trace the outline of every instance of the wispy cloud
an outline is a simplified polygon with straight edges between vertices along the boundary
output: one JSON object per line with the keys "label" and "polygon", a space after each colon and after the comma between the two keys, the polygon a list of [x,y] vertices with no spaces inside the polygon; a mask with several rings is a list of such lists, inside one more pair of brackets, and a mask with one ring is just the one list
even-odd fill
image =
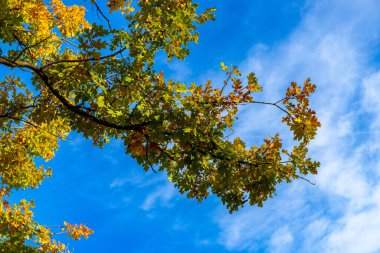
{"label": "wispy cloud", "polygon": [[158,186],[155,191],[150,193],[145,199],[141,207],[143,210],[148,211],[152,209],[157,205],[161,207],[168,207],[171,205],[170,202],[176,195],[175,189],[173,185],[172,185],[168,183],[167,184]]}
{"label": "wispy cloud", "polygon": [[294,240],[294,238],[288,227],[284,227],[277,229],[273,235],[270,240],[270,251],[274,253],[279,252],[283,253],[289,251],[289,247],[290,247]]}
{"label": "wispy cloud", "polygon": [[187,63],[182,61],[176,60],[171,61],[173,62],[168,63],[168,67],[171,71],[170,79],[171,78],[175,80],[175,81],[182,80],[186,80],[192,73],[192,72]]}

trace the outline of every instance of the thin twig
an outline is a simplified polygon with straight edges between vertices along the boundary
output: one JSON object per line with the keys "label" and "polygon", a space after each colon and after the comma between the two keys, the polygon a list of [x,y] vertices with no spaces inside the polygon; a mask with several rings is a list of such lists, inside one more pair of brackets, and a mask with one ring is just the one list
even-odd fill
{"label": "thin twig", "polygon": [[114,56],[126,50],[126,48],[123,48],[111,54],[100,57],[94,57],[82,59],[76,59],[68,60],[70,59],[62,60],[58,60],[47,64],[40,67],[40,70],[42,70],[48,67],[59,64],[60,63],[74,63],[83,62],[96,61],[100,61]]}
{"label": "thin twig", "polygon": [[248,103],[254,104],[258,104],[271,105],[276,107],[290,116],[292,115],[286,110],[280,106],[276,103],[267,102],[259,101],[253,101]]}
{"label": "thin twig", "polygon": [[315,186],[316,184],[316,182],[312,182],[308,179],[296,174],[293,174],[294,176],[307,182],[310,183],[310,184]]}
{"label": "thin twig", "polygon": [[108,24],[109,29],[112,30],[111,23],[110,25],[110,20],[108,19],[102,11],[98,4],[97,4],[96,0],[91,0],[91,1],[95,6],[97,10],[97,12],[101,14],[101,16],[105,19]]}
{"label": "thin twig", "polygon": [[22,55],[25,51],[30,49],[36,46],[37,46],[42,43],[49,39],[52,35],[49,35],[49,36],[39,41],[34,44],[27,46],[23,45],[25,44],[20,44],[24,46],[24,47],[19,53],[13,60],[13,61],[17,61]]}

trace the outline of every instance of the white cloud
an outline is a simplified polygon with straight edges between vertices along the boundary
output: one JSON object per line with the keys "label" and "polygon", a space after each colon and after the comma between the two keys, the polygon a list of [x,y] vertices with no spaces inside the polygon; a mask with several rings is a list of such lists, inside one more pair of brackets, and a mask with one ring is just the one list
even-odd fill
{"label": "white cloud", "polygon": [[225,215],[225,211],[222,207],[215,218],[215,222],[219,224],[221,230],[219,242],[230,250],[247,250],[251,252],[257,252],[270,237],[282,226],[295,227],[299,227],[303,220],[298,219],[305,213],[309,212],[310,206],[305,202],[306,198],[302,193],[307,191],[306,183],[293,183],[288,190],[281,193],[273,199],[268,201],[267,205],[263,208],[255,208],[241,209],[238,213],[231,215]]}
{"label": "white cloud", "polygon": [[141,207],[143,210],[148,211],[152,209],[157,205],[166,207],[170,207],[170,202],[176,195],[175,189],[173,185],[168,183],[167,184],[163,184],[157,187],[155,191],[149,194],[145,199]]}
{"label": "white cloud", "polygon": [[332,252],[336,253],[343,252],[351,253],[364,252],[379,252],[380,246],[379,237],[380,239],[380,210],[379,206],[374,207],[374,208],[353,214],[346,215],[339,220],[334,229],[328,236],[325,241],[326,247],[323,252]]}
{"label": "white cloud", "polygon": [[167,62],[168,67],[171,71],[172,75],[171,73],[170,78],[171,78],[176,81],[181,80],[185,80],[192,74],[191,70],[187,64],[185,62],[177,60],[173,60],[172,62],[168,63]]}
{"label": "white cloud", "polygon": [[121,176],[114,178],[110,184],[109,185],[110,188],[115,188],[122,187],[126,185],[142,188],[150,186],[155,184],[158,183],[166,182],[167,180],[167,176],[163,174],[159,175],[153,174],[153,172],[146,172],[142,173],[141,171],[137,171],[133,172],[128,170],[128,174],[125,176]]}
{"label": "white cloud", "polygon": [[322,252],[321,249],[321,240],[322,242],[324,236],[327,232],[331,224],[330,220],[326,218],[320,218],[318,219],[313,221],[304,228],[302,232],[304,238],[308,238],[303,243],[302,247],[297,251],[302,252],[309,252],[311,248],[313,252]]}
{"label": "white cloud", "polygon": [[372,119],[369,128],[367,132],[378,137],[380,133],[379,125],[380,127],[380,116],[378,113],[380,110],[380,91],[379,87],[380,81],[380,71],[373,74],[366,79],[363,83],[363,98],[361,102],[361,110],[369,114],[366,116]]}
{"label": "white cloud", "polygon": [[118,178],[114,179],[111,183],[109,187],[111,188],[120,187],[124,185],[130,181],[130,179],[128,178]]}
{"label": "white cloud", "polygon": [[[310,75],[318,87],[317,93],[312,99],[323,125],[311,149],[314,157],[322,163],[315,188],[300,182],[280,186],[277,197],[269,201],[263,209],[253,208],[244,209],[235,215],[230,216],[219,210],[216,220],[220,227],[220,243],[230,250],[256,251],[259,247],[276,252],[276,244],[287,243],[290,252],[380,252],[380,243],[379,166],[378,162],[380,142],[379,136],[380,118],[380,74],[371,64],[370,57],[380,33],[380,16],[375,13],[380,9],[380,2],[375,0],[352,1],[321,1],[310,1],[302,21],[286,40],[272,48],[260,46],[253,49],[249,57],[241,66],[245,72],[255,70],[269,95],[264,95],[267,100],[282,93],[287,82],[295,80],[300,82]],[[244,110],[242,121],[237,127],[238,132],[253,141],[257,130],[263,129],[270,132],[276,130],[276,124],[267,124],[279,115],[272,115],[267,108],[258,113],[256,108]],[[269,122],[253,125],[249,119],[261,114]],[[286,252],[287,248],[279,246],[279,252]]]}
{"label": "white cloud", "polygon": [[277,252],[288,252],[289,247],[293,242],[294,238],[288,227],[282,227],[275,231],[273,235],[270,240],[270,252],[274,253]]}

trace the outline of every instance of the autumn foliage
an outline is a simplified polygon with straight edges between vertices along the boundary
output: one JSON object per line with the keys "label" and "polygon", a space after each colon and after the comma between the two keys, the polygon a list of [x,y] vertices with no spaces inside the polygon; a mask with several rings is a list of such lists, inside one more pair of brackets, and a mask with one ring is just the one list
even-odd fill
{"label": "autumn foliage", "polygon": [[[263,91],[253,72],[244,77],[238,68],[220,64],[227,77],[224,83],[213,85],[210,80],[204,84],[185,84],[179,81],[166,78],[164,73],[155,67],[155,58],[158,52],[164,52],[169,62],[172,58],[183,59],[189,54],[189,44],[198,40],[197,26],[214,19],[214,9],[210,8],[199,14],[198,5],[191,0],[109,0],[106,6],[101,6],[94,0],[88,0],[103,21],[90,24],[85,17],[85,8],[77,5],[67,6],[60,0],[0,0],[0,65],[8,72],[0,82],[0,201],[0,249],[4,252],[68,252],[67,247],[54,239],[54,234],[65,233],[73,239],[86,238],[94,231],[83,225],[64,222],[57,232],[51,227],[38,224],[33,218],[33,202],[24,200],[12,204],[11,193],[18,189],[37,188],[45,178],[52,175],[52,170],[36,163],[36,158],[47,160],[53,159],[59,140],[64,140],[71,130],[93,140],[94,145],[101,147],[115,139],[124,141],[126,153],[134,157],[144,169],[165,172],[181,193],[201,201],[214,193],[232,213],[245,204],[262,206],[263,202],[274,195],[277,183],[290,182],[310,173],[316,174],[319,164],[307,156],[309,142],[313,139],[320,124],[314,112],[309,106],[309,97],[316,87],[309,79],[301,86],[291,83],[284,96],[275,102],[264,102],[255,100],[254,93]],[[239,138],[230,139],[226,134],[227,129],[231,131],[241,104],[263,104],[275,107],[283,112],[283,122],[287,124],[296,142],[293,148],[285,149],[279,134],[267,138],[260,144],[249,147]],[[124,16],[126,21],[124,29],[114,29],[110,15]],[[20,76],[23,70],[30,79],[26,83],[22,82]]]}

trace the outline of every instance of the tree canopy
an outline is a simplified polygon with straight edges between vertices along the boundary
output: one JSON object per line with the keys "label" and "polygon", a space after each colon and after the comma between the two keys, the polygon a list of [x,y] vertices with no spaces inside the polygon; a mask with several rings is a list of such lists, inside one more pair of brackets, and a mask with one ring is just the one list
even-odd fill
{"label": "tree canopy", "polygon": [[[308,143],[313,139],[320,124],[314,112],[309,106],[309,97],[316,87],[308,78],[302,86],[292,82],[282,98],[278,98],[277,102],[255,101],[254,94],[263,90],[253,72],[244,77],[237,67],[229,67],[221,62],[221,67],[226,75],[224,83],[213,85],[210,80],[203,84],[192,83],[187,85],[179,80],[171,80],[154,64],[158,53],[165,53],[169,62],[174,58],[183,59],[189,54],[189,45],[198,41],[197,27],[214,18],[214,8],[208,8],[201,12],[193,0],[108,0],[107,7],[93,0],[87,0],[92,4],[102,21],[89,24],[85,16],[85,8],[77,5],[67,6],[60,0],[0,0],[0,63],[7,72],[0,81],[0,249],[4,252],[68,252],[67,247],[53,238],[55,234],[65,232],[75,240],[93,233],[91,229],[83,225],[65,223],[56,231],[51,227],[42,225],[33,219],[33,202],[24,200],[18,203],[12,203],[12,192],[19,189],[37,188],[45,178],[52,175],[51,168],[45,168],[43,162],[52,159],[60,141],[73,131],[93,140],[93,144],[100,147],[113,140],[118,139],[124,142],[126,154],[130,155],[146,170],[165,172],[169,179],[182,194],[201,201],[212,194],[218,197],[231,213],[246,204],[262,206],[263,202],[273,195],[279,183],[292,181],[310,173],[316,174],[319,163],[308,157]],[[226,132],[232,128],[241,104],[267,104],[281,110],[283,114],[282,122],[288,125],[295,141],[294,147],[286,150],[278,133],[266,139],[260,144],[249,147],[238,137],[231,139]],[[126,22],[122,29],[115,28],[109,15],[122,17]]]}

